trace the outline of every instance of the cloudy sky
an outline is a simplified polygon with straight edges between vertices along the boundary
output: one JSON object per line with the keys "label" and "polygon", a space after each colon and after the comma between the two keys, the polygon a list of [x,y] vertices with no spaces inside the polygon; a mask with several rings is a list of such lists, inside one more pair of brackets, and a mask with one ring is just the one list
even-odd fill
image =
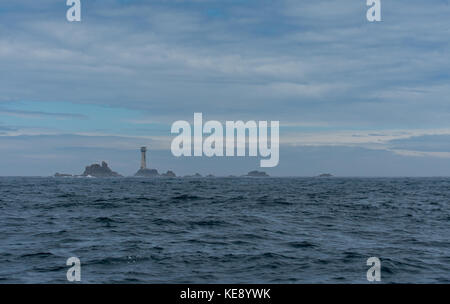
{"label": "cloudy sky", "polygon": [[117,0],[82,0],[82,22],[69,23],[66,19],[66,0],[16,1],[0,1],[0,175],[51,175],[55,172],[82,173],[85,165],[106,160],[114,170],[126,175],[132,175],[139,167],[139,146],[148,145],[150,166],[161,171],[172,170],[181,175],[195,173],[224,175],[245,173],[259,167],[259,158],[174,158],[170,151],[170,125],[177,120],[192,121],[194,112],[202,112],[205,120],[280,120],[280,165],[265,171],[278,176],[308,176],[326,172],[342,176],[450,176],[450,8],[448,0],[382,0],[382,22],[371,23],[366,20],[366,0],[277,0],[172,0],[133,1]]}

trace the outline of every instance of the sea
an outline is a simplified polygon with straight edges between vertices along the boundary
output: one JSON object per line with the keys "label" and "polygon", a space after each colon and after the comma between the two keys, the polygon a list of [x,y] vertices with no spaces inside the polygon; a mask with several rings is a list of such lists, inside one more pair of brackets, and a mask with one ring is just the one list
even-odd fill
{"label": "sea", "polygon": [[368,273],[373,265],[367,262],[372,256],[380,260],[380,283],[450,283],[450,178],[153,178],[85,178],[1,177],[0,182],[0,283],[68,283],[67,273],[73,264],[66,265],[68,258],[75,257],[80,261],[80,283],[350,283],[378,283],[368,281]]}

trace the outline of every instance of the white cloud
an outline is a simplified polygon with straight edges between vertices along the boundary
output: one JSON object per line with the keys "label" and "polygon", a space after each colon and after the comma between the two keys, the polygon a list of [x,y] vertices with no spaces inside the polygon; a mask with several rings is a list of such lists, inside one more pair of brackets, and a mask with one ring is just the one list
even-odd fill
{"label": "white cloud", "polygon": [[450,152],[437,152],[423,151],[403,150],[393,149],[388,150],[391,151],[398,155],[414,157],[429,157],[446,158],[450,158]]}
{"label": "white cloud", "polygon": [[388,149],[390,142],[394,140],[402,139],[406,139],[419,136],[444,135],[450,135],[450,129],[399,129],[397,130],[377,130],[355,131],[348,130],[338,131],[299,132],[287,134],[281,137],[281,142],[288,145],[299,146],[354,146],[367,147],[381,149]]}

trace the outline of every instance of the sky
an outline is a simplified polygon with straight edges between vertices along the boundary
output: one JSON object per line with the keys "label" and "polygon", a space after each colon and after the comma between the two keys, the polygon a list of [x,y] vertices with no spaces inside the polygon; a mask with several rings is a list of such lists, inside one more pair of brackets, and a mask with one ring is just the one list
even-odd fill
{"label": "sky", "polygon": [[107,161],[112,169],[124,175],[133,175],[139,167],[141,146],[148,146],[148,166],[163,172],[172,170],[179,175],[192,174],[239,175],[259,168],[259,158],[251,157],[242,158],[174,157],[170,150],[172,123],[178,120],[192,121],[194,112],[202,112],[205,120],[280,121],[280,161],[277,167],[263,169],[273,176],[311,176],[326,173],[342,176],[450,176],[450,8],[448,0],[382,0],[382,22],[367,22],[365,0],[320,0],[312,1],[290,0],[158,0],[152,1],[82,0],[82,22],[68,22],[66,0],[14,1],[1,0],[0,5],[0,176],[47,176],[58,172],[80,174],[86,165]]}

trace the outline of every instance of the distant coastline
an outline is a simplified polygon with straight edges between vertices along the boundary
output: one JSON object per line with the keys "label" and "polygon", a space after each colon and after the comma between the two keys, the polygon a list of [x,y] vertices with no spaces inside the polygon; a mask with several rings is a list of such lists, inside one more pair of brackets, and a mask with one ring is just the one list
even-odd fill
{"label": "distant coastline", "polygon": [[244,175],[236,176],[232,175],[226,176],[217,176],[210,174],[204,176],[199,173],[196,173],[192,175],[177,176],[173,171],[169,170],[165,173],[161,174],[155,169],[142,168],[137,171],[134,175],[128,176],[124,176],[112,170],[104,160],[101,164],[94,164],[86,166],[85,170],[82,174],[56,173],[52,176],[58,178],[119,178],[123,177],[132,178],[209,178],[224,177],[228,178],[247,177],[262,177],[260,178],[270,177],[266,172],[262,171],[251,171]]}
{"label": "distant coastline", "polygon": [[[86,166],[84,172],[80,175],[64,173],[60,173],[58,172],[54,174],[54,177],[61,178],[73,177],[80,178],[84,177],[89,178],[108,178],[125,177],[120,174],[112,170],[104,160],[101,164],[96,164],[96,163]],[[157,169],[147,168],[147,158],[146,154],[148,150],[146,146],[142,146],[139,150],[141,154],[141,162],[140,169],[135,173],[133,177],[142,178],[157,178],[161,177],[172,178],[176,178],[177,176],[174,171],[168,170],[166,173],[160,174]],[[244,175],[241,175],[241,177],[270,177],[266,172],[262,171],[253,170]],[[196,173],[193,175],[185,175],[184,178],[201,178],[203,177],[200,173]],[[208,174],[205,178],[213,178],[216,177],[212,174]]]}

